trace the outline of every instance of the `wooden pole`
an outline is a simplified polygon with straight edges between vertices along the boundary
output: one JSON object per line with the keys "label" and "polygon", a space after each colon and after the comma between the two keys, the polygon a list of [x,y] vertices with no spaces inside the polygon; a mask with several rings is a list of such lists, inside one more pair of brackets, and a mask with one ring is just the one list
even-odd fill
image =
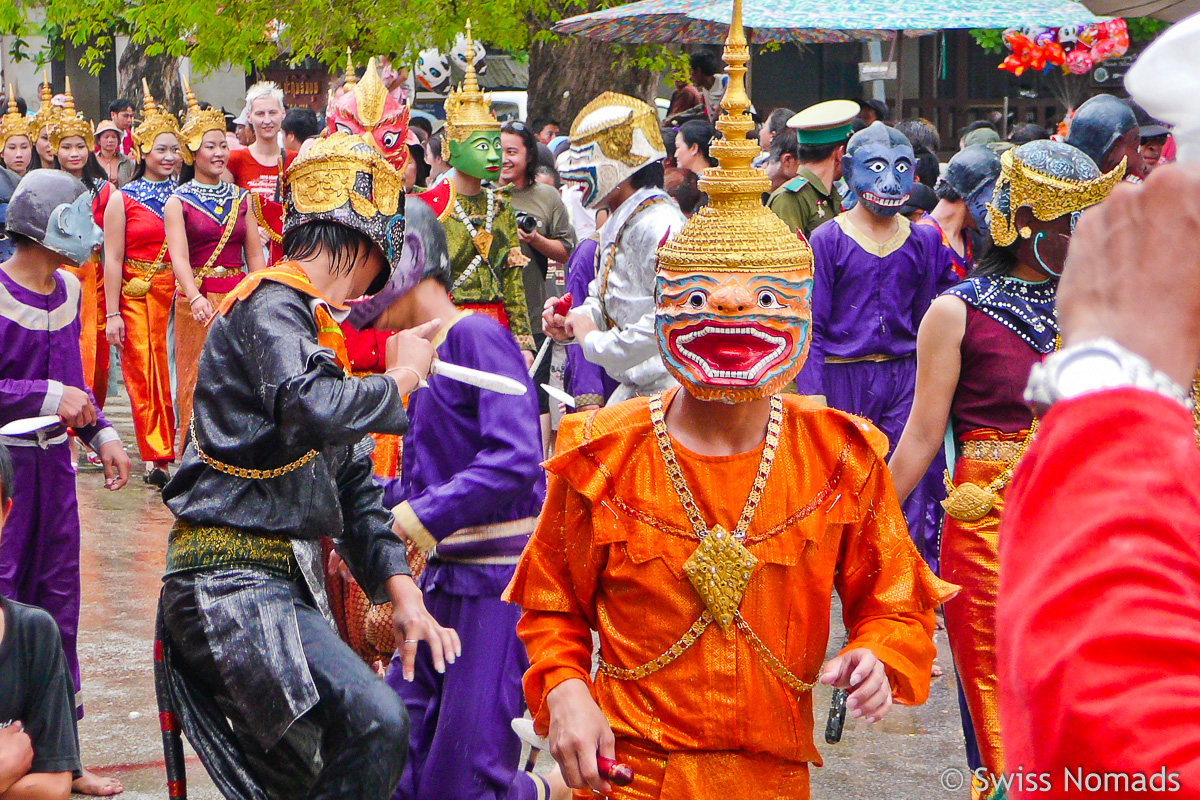
{"label": "wooden pole", "polygon": [[903,49],[903,38],[904,32],[900,29],[896,34],[893,51],[897,70],[896,85],[897,83],[897,100],[895,109],[893,111],[893,119],[898,122],[904,118],[903,107],[904,90]]}

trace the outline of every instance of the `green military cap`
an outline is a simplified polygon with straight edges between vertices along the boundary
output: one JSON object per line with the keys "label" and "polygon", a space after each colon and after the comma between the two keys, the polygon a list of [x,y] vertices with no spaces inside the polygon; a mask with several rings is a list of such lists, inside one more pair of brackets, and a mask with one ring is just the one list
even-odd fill
{"label": "green military cap", "polygon": [[852,133],[851,123],[859,112],[858,103],[846,100],[832,100],[819,103],[803,110],[789,119],[787,126],[796,130],[798,144],[814,146],[844,142]]}

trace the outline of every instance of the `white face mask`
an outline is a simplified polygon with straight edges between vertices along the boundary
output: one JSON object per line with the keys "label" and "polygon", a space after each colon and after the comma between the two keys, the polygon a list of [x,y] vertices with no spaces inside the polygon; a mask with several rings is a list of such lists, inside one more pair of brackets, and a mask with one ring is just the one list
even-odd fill
{"label": "white face mask", "polygon": [[617,160],[608,158],[604,153],[597,142],[591,142],[582,146],[573,146],[558,156],[557,167],[563,180],[578,188],[583,204],[590,209],[597,208],[616,188],[637,170]]}

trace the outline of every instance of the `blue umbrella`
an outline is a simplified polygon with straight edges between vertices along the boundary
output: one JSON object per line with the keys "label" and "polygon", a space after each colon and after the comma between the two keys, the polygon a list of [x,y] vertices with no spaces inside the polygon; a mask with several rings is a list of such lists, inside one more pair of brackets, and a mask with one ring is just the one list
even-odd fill
{"label": "blue umbrella", "polygon": [[[804,43],[891,39],[900,31],[907,36],[921,36],[943,29],[1002,28],[1025,26],[1053,27],[1102,21],[1081,3],[1069,0],[836,0],[744,0],[744,22],[755,43],[794,41]],[[732,0],[643,0],[566,19],[556,24],[553,31],[608,41],[639,43],[719,43],[725,40],[732,11]]]}

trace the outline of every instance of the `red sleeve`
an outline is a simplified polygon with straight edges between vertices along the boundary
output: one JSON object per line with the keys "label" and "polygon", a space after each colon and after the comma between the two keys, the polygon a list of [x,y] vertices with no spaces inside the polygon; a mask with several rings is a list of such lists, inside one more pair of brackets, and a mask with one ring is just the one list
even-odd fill
{"label": "red sleeve", "polygon": [[244,155],[249,151],[243,150],[230,151],[227,162],[227,168],[233,178],[233,183],[238,186],[244,188],[244,182],[242,173],[242,169],[244,162]]}
{"label": "red sleeve", "polygon": [[[1129,774],[1133,789],[1117,778],[1088,798],[1148,796],[1137,790],[1136,773],[1142,773],[1150,795],[1200,797],[1200,500],[1200,460],[1191,417],[1176,403],[1151,393],[1126,389],[1098,393],[1060,404],[1049,413],[1011,485],[1001,527],[1001,579],[997,610],[997,645],[1001,719],[1009,772],[1048,773],[1056,797],[1079,790],[1069,780],[1091,772]],[[1026,791],[1015,796],[1046,797]]]}
{"label": "red sleeve", "polygon": [[372,329],[361,332],[343,321],[341,326],[350,362],[350,369],[355,373],[366,372],[381,373],[385,371],[386,360],[386,340],[396,332]]}

